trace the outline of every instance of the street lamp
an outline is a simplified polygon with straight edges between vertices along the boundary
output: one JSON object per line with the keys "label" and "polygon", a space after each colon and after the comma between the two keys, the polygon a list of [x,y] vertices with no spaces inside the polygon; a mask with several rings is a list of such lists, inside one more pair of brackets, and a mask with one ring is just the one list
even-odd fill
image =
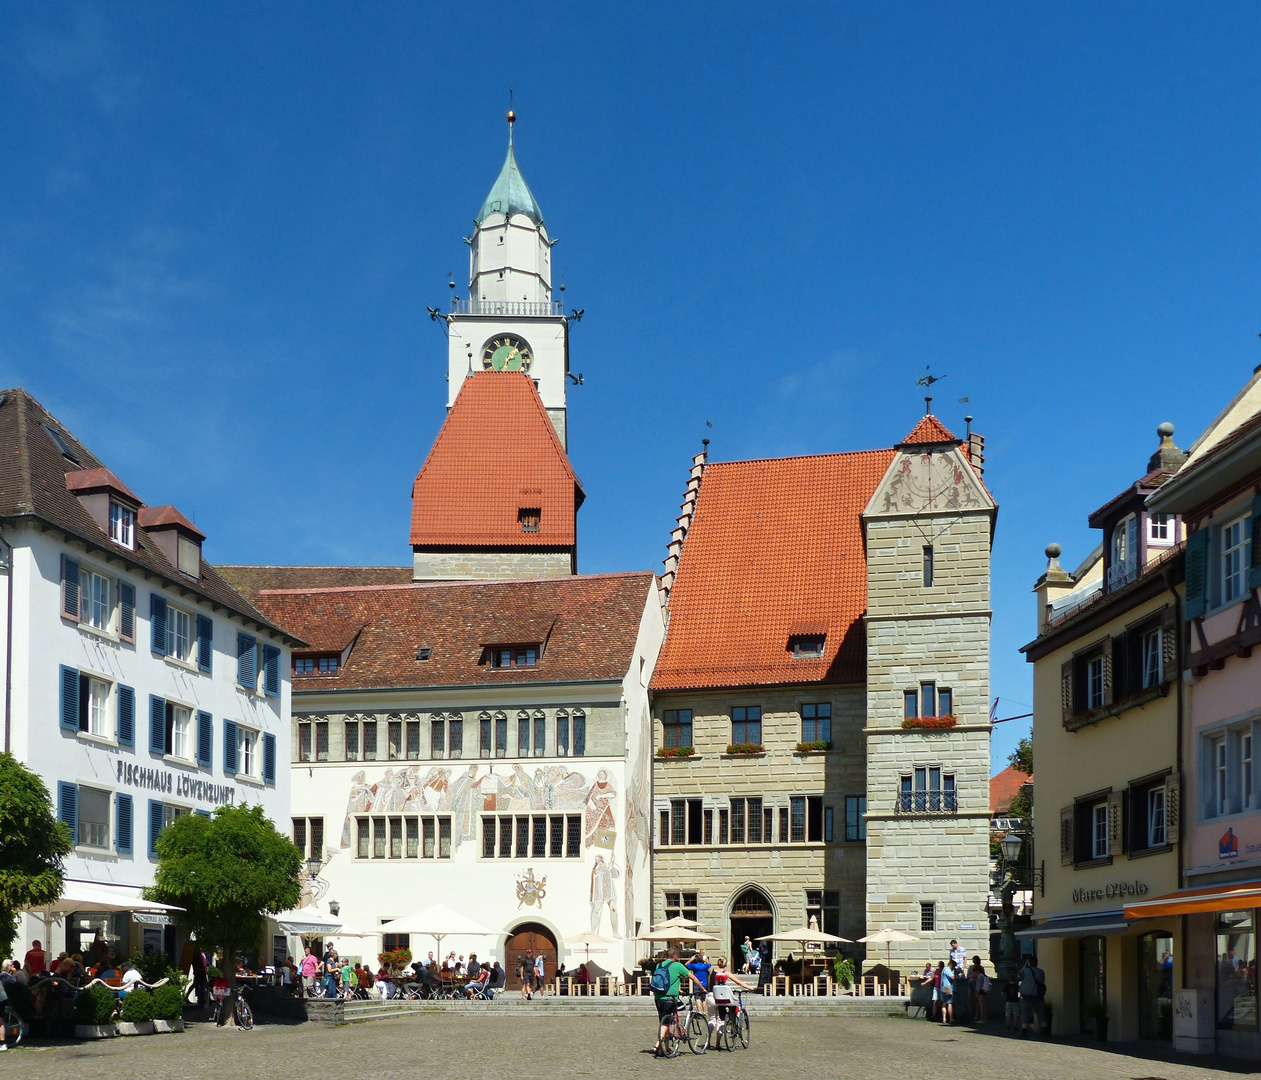
{"label": "street lamp", "polygon": [[340,906],[339,902],[335,900],[331,900],[328,905],[330,913],[335,919],[339,914],[340,910]]}
{"label": "street lamp", "polygon": [[314,855],[307,859],[305,864],[307,872],[308,878],[313,881],[317,877],[322,866],[321,860]]}
{"label": "street lamp", "polygon": [[998,842],[1004,861],[1013,864],[1017,862],[1022,844],[1022,838],[1014,831],[1008,833]]}

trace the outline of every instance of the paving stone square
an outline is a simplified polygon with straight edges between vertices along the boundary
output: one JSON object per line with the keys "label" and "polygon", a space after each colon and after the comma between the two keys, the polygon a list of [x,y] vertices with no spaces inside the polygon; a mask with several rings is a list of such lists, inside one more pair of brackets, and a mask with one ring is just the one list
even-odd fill
{"label": "paving stone square", "polygon": [[512,1076],[513,1080],[682,1076],[697,1080],[706,1076],[843,1077],[847,1080],[904,1080],[924,1076],[1011,1077],[1020,1080],[1187,1080],[1253,1072],[1250,1064],[1216,1059],[1206,1062],[1169,1054],[1144,1056],[1132,1047],[1115,1049],[1084,1043],[1026,1041],[1004,1035],[1000,1024],[983,1033],[961,1027],[945,1028],[923,1021],[878,1018],[800,1017],[754,1018],[752,1045],[748,1050],[715,1051],[696,1057],[684,1049],[676,1060],[657,1060],[646,1052],[655,1038],[651,1017],[525,1014],[427,1015],[334,1027],[305,1024],[261,1024],[249,1033],[194,1024],[184,1034],[30,1046],[0,1055],[0,1076],[142,1077],[157,1080],[203,1080],[220,1077],[286,1080],[327,1075],[356,1075],[378,1080],[419,1077],[435,1080]]}

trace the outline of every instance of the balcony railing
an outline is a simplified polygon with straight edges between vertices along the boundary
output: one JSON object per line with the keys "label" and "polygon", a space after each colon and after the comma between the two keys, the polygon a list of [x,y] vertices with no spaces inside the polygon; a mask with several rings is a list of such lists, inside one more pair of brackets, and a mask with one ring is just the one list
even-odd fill
{"label": "balcony railing", "polygon": [[1109,567],[1107,578],[1108,593],[1113,592],[1129,584],[1137,579],[1138,575],[1137,559],[1130,559],[1123,562],[1114,564]]}
{"label": "balcony railing", "polygon": [[553,317],[564,316],[564,308],[562,303],[555,301],[532,302],[524,301],[475,300],[452,297],[450,314],[460,315],[506,317]]}
{"label": "balcony railing", "polygon": [[958,809],[957,792],[953,791],[930,791],[901,792],[896,796],[895,812],[899,814],[936,813],[956,813]]}

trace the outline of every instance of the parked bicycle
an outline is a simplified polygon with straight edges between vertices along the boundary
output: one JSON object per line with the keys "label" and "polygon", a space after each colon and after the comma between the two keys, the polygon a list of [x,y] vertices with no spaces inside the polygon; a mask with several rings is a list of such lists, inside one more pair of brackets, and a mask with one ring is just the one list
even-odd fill
{"label": "parked bicycle", "polygon": [[250,1030],[253,1026],[253,1018],[252,1011],[238,988],[229,989],[225,980],[215,980],[213,991],[214,1002],[211,1013],[211,1021],[218,1026],[225,1026],[230,1015],[239,1029]]}
{"label": "parked bicycle", "polygon": [[6,1001],[0,1011],[0,1022],[3,1026],[5,1038],[5,1043],[10,1049],[17,1046],[22,1042],[23,1022],[21,1017],[14,1006]]}
{"label": "parked bicycle", "polygon": [[734,991],[735,1001],[725,1006],[726,1014],[720,1027],[716,1041],[720,1045],[724,1045],[727,1050],[734,1051],[737,1041],[743,1049],[749,1048],[751,1036],[749,1015],[744,1003],[744,991]]}

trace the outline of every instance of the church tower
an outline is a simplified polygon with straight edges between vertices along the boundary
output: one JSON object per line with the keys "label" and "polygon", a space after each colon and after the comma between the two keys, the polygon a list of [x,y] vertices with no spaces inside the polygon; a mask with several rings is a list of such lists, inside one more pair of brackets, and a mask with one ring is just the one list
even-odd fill
{"label": "church tower", "polygon": [[508,111],[509,132],[507,153],[499,175],[476,216],[472,236],[465,240],[471,246],[468,299],[453,297],[450,311],[446,316],[449,343],[448,410],[453,406],[467,377],[479,371],[522,371],[532,379],[562,446],[567,449],[566,380],[568,369],[568,323],[562,303],[553,298],[551,250],[556,241],[547,232],[542,213],[518,166],[513,142],[514,112]]}

